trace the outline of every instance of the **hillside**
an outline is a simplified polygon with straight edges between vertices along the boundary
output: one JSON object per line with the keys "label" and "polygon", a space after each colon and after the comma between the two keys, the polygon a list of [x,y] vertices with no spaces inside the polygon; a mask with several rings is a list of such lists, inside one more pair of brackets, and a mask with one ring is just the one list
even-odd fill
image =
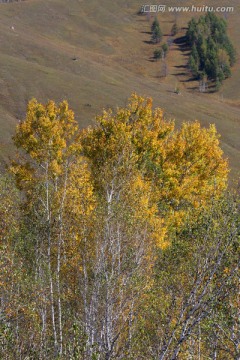
{"label": "hillside", "polygon": [[[240,139],[240,72],[239,59],[233,69],[233,76],[225,82],[218,94],[201,94],[193,89],[196,84],[187,81],[187,76],[183,71],[187,58],[177,42],[173,44],[168,55],[169,74],[166,79],[160,79],[160,63],[150,61],[155,45],[149,44],[152,18],[136,15],[143,2],[134,0],[114,1],[104,0],[100,3],[95,0],[88,2],[77,0],[28,0],[21,2],[0,4],[0,114],[1,158],[6,159],[12,149],[11,136],[18,120],[24,117],[27,101],[34,96],[40,101],[68,99],[81,126],[85,126],[93,121],[95,115],[104,107],[112,107],[124,105],[133,91],[153,97],[155,105],[163,107],[167,117],[176,118],[178,123],[183,120],[200,120],[204,126],[214,122],[222,138],[222,148],[229,158],[233,176],[239,171]],[[240,30],[238,26],[240,10],[237,0],[233,0],[230,6],[235,6],[234,12],[228,15],[229,34],[240,55],[239,35]],[[166,40],[176,16],[167,12],[158,15]],[[179,26],[184,28],[194,13],[180,13],[177,17]],[[175,1],[165,0],[166,5],[188,5],[197,4],[197,1]],[[173,92],[177,83],[181,89],[181,94],[177,95]],[[209,5],[216,6],[216,1],[209,0]],[[226,5],[222,0],[217,5]]]}

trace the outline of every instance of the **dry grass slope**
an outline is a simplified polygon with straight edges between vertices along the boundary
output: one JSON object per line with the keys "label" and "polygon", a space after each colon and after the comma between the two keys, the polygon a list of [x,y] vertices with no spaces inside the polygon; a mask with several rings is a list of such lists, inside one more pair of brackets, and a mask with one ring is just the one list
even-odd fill
{"label": "dry grass slope", "polygon": [[[229,158],[233,176],[240,170],[240,67],[238,61],[233,70],[232,78],[227,80],[219,94],[201,94],[191,89],[195,83],[186,82],[187,77],[182,74],[187,58],[176,43],[172,46],[168,58],[169,76],[165,79],[160,79],[161,63],[149,61],[155,46],[148,43],[150,38],[149,32],[152,19],[136,14],[143,2],[135,0],[98,1],[64,0],[28,0],[21,2],[0,4],[0,122],[1,158],[5,159],[12,150],[11,136],[16,122],[24,117],[27,101],[34,96],[40,101],[68,99],[81,126],[85,126],[93,121],[94,117],[104,107],[124,106],[132,91],[153,97],[154,104],[164,108],[167,116],[176,118],[179,125],[182,120],[192,120],[199,119],[204,126],[214,122],[222,137],[222,147]],[[240,7],[237,0],[233,0],[230,5],[235,6],[234,14],[228,14],[229,32],[240,55],[239,32]],[[175,16],[167,12],[158,15],[166,40],[172,26]],[[180,27],[185,27],[193,13],[182,13],[177,16],[177,21]],[[178,0],[164,0],[168,6],[193,4],[197,5],[198,1]],[[173,94],[176,83],[181,87],[181,95]],[[208,5],[216,6],[216,0],[209,0]],[[218,1],[219,6],[226,5],[226,1]]]}

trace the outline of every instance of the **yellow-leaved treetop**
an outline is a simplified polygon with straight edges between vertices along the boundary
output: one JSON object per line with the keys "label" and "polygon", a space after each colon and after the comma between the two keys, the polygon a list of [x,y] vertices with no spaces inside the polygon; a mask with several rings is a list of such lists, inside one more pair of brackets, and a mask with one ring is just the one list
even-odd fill
{"label": "yellow-leaved treetop", "polygon": [[153,202],[158,205],[158,216],[165,218],[166,230],[170,226],[179,225],[188,211],[208,204],[212,197],[221,195],[227,184],[228,164],[219,145],[219,137],[213,124],[208,128],[201,127],[198,121],[192,123],[184,122],[179,130],[175,129],[174,121],[166,120],[161,109],[152,109],[152,99],[133,94],[127,107],[117,109],[116,114],[110,110],[104,111],[102,115],[97,117],[97,126],[85,130],[81,133],[80,141],[84,154],[92,161],[95,177],[97,182],[101,181],[101,170],[111,163],[117,162],[116,157],[123,159],[126,154],[126,147],[131,150],[131,158],[136,164],[144,179],[151,184]]}

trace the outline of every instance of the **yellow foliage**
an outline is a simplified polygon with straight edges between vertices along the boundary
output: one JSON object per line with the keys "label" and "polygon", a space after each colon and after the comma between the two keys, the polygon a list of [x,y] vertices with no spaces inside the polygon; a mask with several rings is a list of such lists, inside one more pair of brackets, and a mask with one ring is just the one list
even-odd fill
{"label": "yellow foliage", "polygon": [[[19,187],[31,193],[37,181],[44,182],[51,180],[58,193],[54,207],[59,207],[61,198],[65,196],[66,212],[71,232],[75,234],[72,238],[79,242],[78,228],[84,219],[89,219],[95,208],[98,196],[114,190],[114,197],[118,192],[120,201],[128,202],[132,209],[133,219],[140,221],[144,219],[152,228],[153,237],[158,247],[167,247],[169,230],[180,227],[188,213],[195,209],[207,206],[212,197],[221,195],[227,184],[228,164],[219,145],[219,137],[213,124],[208,128],[202,128],[199,122],[190,123],[184,122],[179,130],[175,130],[174,121],[165,119],[162,109],[152,109],[152,99],[133,94],[127,107],[117,109],[116,113],[106,109],[96,120],[97,126],[88,128],[79,132],[74,116],[65,100],[58,106],[51,100],[44,106],[34,99],[29,103],[25,121],[19,124],[14,139],[15,144],[29,155],[30,160],[26,161],[19,160],[12,164],[12,170],[16,176]],[[63,187],[67,179],[67,190]]]}
{"label": "yellow foliage", "polygon": [[62,165],[66,156],[69,156],[69,142],[75,135],[78,129],[73,112],[68,108],[68,104],[65,100],[57,106],[53,101],[49,101],[45,106],[37,102],[35,98],[29,102],[27,110],[26,119],[17,126],[16,133],[13,139],[16,146],[26,152],[30,157],[34,161],[41,166],[47,166],[52,176],[58,176],[63,172]]}
{"label": "yellow foliage", "polygon": [[[88,129],[81,132],[79,139],[83,152],[92,163],[92,168],[99,186],[104,177],[104,181],[110,182],[114,175],[119,177],[123,176],[123,171],[129,174],[133,168],[137,169],[141,175],[135,182],[133,189],[140,185],[139,181],[151,184],[151,202],[159,207],[152,212],[161,219],[165,218],[164,227],[160,225],[158,243],[166,240],[167,229],[181,226],[187,212],[202,206],[207,206],[212,197],[221,195],[227,185],[228,165],[227,160],[223,158],[223,153],[219,145],[219,136],[214,125],[210,125],[209,129],[201,127],[199,122],[190,123],[184,122],[179,130],[175,130],[174,121],[165,120],[162,109],[152,109],[152,99],[143,97],[133,94],[127,107],[117,109],[116,113],[104,110],[102,115],[97,117],[97,126]],[[146,199],[141,198],[142,204],[138,204],[140,209],[149,206],[149,212],[152,208]]]}

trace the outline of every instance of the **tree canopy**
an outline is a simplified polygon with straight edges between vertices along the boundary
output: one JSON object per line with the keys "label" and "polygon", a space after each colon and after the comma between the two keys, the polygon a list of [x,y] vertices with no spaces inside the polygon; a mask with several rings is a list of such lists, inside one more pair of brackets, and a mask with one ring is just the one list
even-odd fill
{"label": "tree canopy", "polygon": [[80,131],[66,100],[59,104],[49,101],[45,106],[34,99],[29,102],[26,117],[17,127],[13,140],[18,152],[9,169],[9,174],[1,177],[0,188],[2,287],[1,318],[1,357],[11,360],[16,358],[43,359],[138,359],[183,359],[189,356],[213,358],[213,354],[228,360],[238,358],[239,351],[236,321],[238,314],[236,293],[239,265],[239,201],[226,195],[228,164],[219,145],[219,137],[213,124],[204,129],[199,122],[185,122],[177,130],[173,120],[167,120],[160,108],[153,109],[152,99],[133,94],[126,107],[103,111],[96,119],[96,124]]}
{"label": "tree canopy", "polygon": [[236,51],[232,43],[227,34],[227,24],[225,20],[210,12],[201,16],[198,21],[194,18],[189,22],[186,36],[187,42],[191,48],[191,52],[189,60],[189,67],[194,77],[198,77],[202,78],[205,74],[209,79],[221,84],[223,80],[231,76],[231,68],[236,60]]}

